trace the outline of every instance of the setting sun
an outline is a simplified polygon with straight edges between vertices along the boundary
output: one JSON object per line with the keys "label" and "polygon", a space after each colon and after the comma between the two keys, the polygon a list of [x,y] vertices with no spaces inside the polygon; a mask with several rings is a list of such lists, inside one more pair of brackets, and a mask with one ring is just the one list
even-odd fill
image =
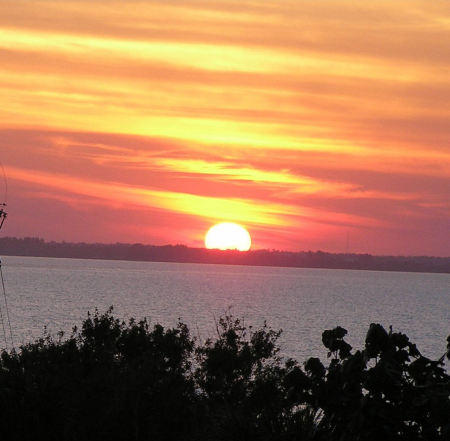
{"label": "setting sun", "polygon": [[205,246],[209,249],[216,249],[225,250],[232,249],[242,251],[248,251],[251,246],[251,239],[250,235],[246,229],[240,225],[235,223],[224,222],[215,225],[208,230],[205,237]]}

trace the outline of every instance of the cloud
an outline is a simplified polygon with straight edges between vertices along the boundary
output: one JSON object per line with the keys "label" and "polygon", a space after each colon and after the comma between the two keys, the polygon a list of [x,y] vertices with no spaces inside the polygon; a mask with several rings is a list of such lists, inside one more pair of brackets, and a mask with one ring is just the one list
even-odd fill
{"label": "cloud", "polygon": [[415,0],[360,2],[288,0],[284,1],[182,0],[171,2],[144,2],[66,1],[64,9],[54,1],[5,0],[0,6],[1,51],[0,98],[6,105],[0,111],[3,133],[1,158],[16,174],[14,179],[41,187],[35,197],[64,204],[64,198],[88,198],[112,204],[111,188],[124,201],[172,216],[188,216],[192,225],[201,226],[208,217],[240,217],[274,242],[282,227],[293,236],[307,225],[316,241],[321,230],[331,244],[343,225],[376,230],[388,248],[391,238],[385,230],[402,224],[404,216],[416,219],[412,224],[416,231],[426,230],[448,210],[448,182],[450,166],[448,143],[450,122],[447,36],[450,29],[448,2]]}

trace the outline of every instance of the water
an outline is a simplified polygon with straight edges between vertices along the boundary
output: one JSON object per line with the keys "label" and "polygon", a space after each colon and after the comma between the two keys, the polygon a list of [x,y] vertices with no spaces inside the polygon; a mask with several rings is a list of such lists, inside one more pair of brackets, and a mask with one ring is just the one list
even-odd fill
{"label": "water", "polygon": [[244,318],[247,324],[259,326],[266,320],[273,329],[284,329],[280,342],[283,354],[303,361],[310,356],[327,357],[321,342],[321,331],[340,325],[348,330],[350,344],[361,347],[370,322],[376,322],[406,333],[425,355],[435,357],[445,352],[446,338],[450,333],[450,274],[434,274],[288,268],[91,260],[18,257],[2,258],[12,326],[16,344],[29,342],[42,335],[44,326],[55,333],[61,329],[67,331],[82,321],[97,306],[102,313],[112,304],[119,318],[144,317],[168,326],[175,326],[179,317],[188,325],[193,333],[203,339],[214,335],[214,319],[224,314],[230,306],[233,315]]}

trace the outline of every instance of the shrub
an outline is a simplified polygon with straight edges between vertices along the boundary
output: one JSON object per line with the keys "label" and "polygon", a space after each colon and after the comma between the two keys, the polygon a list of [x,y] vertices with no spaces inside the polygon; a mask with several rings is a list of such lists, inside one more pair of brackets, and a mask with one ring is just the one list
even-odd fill
{"label": "shrub", "polygon": [[322,332],[322,341],[328,352],[329,364],[324,364],[317,358],[310,358],[302,365],[292,359],[282,359],[279,355],[278,339],[281,334],[265,325],[256,330],[228,314],[217,322],[217,336],[202,343],[191,337],[187,325],[180,323],[172,329],[131,319],[127,323],[114,318],[112,308],[102,315],[97,310],[67,337],[61,332],[55,338],[45,332],[42,338],[21,347],[18,352],[2,351],[0,366],[0,417],[3,439],[23,441],[41,439],[64,441],[139,440],[255,440],[262,441],[315,440],[346,441],[411,440],[444,441],[450,439],[450,378],[445,371],[444,358],[450,358],[450,336],[446,354],[437,361],[424,357],[406,335],[386,330],[379,324],[370,324],[363,350],[354,351],[345,340],[347,331],[340,327]]}

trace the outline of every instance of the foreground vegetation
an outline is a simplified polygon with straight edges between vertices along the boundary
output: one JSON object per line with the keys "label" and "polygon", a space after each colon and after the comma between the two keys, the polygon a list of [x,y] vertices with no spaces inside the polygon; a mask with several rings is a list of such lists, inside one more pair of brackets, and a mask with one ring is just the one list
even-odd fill
{"label": "foreground vegetation", "polygon": [[325,440],[329,441],[450,440],[450,379],[444,368],[444,357],[450,358],[450,335],[447,341],[447,353],[437,361],[425,358],[404,334],[386,330],[378,324],[370,324],[363,350],[354,351],[344,339],[347,331],[339,327],[322,333],[322,341],[328,353],[327,364],[313,357],[302,364],[278,357],[278,333],[265,326],[255,330],[230,316],[223,317],[217,325],[217,337],[202,343],[195,340],[184,323],[170,329],[144,321],[121,322],[109,311],[104,314],[96,313],[87,317],[80,330],[75,328],[70,336],[59,335],[55,338],[47,335],[35,342],[21,347],[18,353],[2,351],[0,371],[0,414],[2,439],[23,441],[41,439],[62,441],[139,440]]}

